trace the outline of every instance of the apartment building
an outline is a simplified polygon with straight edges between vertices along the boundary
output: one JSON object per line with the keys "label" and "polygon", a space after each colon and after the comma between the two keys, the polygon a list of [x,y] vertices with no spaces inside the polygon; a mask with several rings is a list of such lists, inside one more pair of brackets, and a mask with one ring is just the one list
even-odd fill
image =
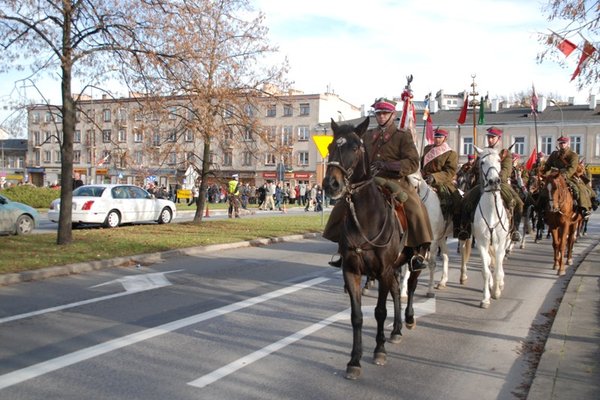
{"label": "apartment building", "polygon": [[[77,102],[77,118],[73,144],[74,173],[80,173],[85,184],[94,182],[142,184],[149,180],[156,181],[165,186],[176,184],[187,186],[193,185],[190,165],[199,165],[202,160],[203,139],[186,127],[183,99],[176,97],[166,99],[159,110],[146,99],[133,95],[126,98],[111,98],[107,96],[97,99],[82,96]],[[321,158],[311,136],[328,132],[330,119],[356,118],[361,115],[361,109],[347,102],[334,93],[312,94],[291,92],[284,95],[254,98],[254,104],[248,104],[246,111],[256,121],[255,128],[234,129],[226,123],[230,117],[225,109],[218,133],[211,136],[210,149],[211,181],[224,181],[237,172],[243,182],[259,185],[268,180],[277,180],[282,177],[293,185],[302,182],[310,184],[322,181]],[[59,106],[37,105],[28,108],[28,162],[27,169],[31,182],[39,186],[60,182],[62,122]]]}

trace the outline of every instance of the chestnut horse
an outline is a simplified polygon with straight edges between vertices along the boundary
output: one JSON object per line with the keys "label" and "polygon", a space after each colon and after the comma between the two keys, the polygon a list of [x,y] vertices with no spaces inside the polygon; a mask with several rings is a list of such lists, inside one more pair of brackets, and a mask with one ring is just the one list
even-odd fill
{"label": "chestnut horse", "polygon": [[[384,365],[386,361],[385,338],[384,330],[387,313],[386,304],[387,296],[391,293],[394,305],[394,318],[390,341],[395,344],[401,340],[401,313],[399,285],[395,274],[400,267],[400,255],[403,248],[403,231],[393,207],[374,182],[367,154],[361,138],[368,128],[369,117],[357,126],[347,125],[338,125],[332,118],[331,125],[334,136],[329,148],[329,161],[323,183],[324,190],[328,197],[337,200],[344,209],[344,218],[340,225],[339,249],[342,259],[342,269],[345,286],[350,298],[353,339],[351,358],[347,365],[345,378],[350,379],[357,379],[361,372],[363,315],[361,308],[361,277],[364,275],[378,279],[378,297],[374,315],[377,323],[376,343],[373,362],[378,365]],[[413,296],[418,282],[419,271],[410,275],[408,299],[405,314],[407,327],[414,326]]]}
{"label": "chestnut horse", "polygon": [[543,178],[545,183],[548,196],[548,201],[545,208],[545,218],[552,236],[552,242],[554,253],[554,261],[553,268],[559,276],[565,275],[565,267],[564,258],[567,257],[566,265],[572,265],[573,261],[572,252],[573,246],[576,238],[577,228],[583,218],[580,213],[574,211],[573,206],[573,198],[569,189],[568,185],[564,176],[558,172],[554,172],[547,175]]}

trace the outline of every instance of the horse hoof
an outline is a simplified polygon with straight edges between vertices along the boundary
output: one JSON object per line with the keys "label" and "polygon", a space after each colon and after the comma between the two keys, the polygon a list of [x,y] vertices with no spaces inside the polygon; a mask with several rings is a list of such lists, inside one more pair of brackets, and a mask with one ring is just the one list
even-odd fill
{"label": "horse hoof", "polygon": [[573,265],[573,258],[572,260],[571,258],[567,260],[567,265]]}
{"label": "horse hoof", "polygon": [[435,293],[431,292],[428,292],[426,296],[428,298],[435,298]]}
{"label": "horse hoof", "polygon": [[464,279],[463,277],[461,277],[460,282],[461,285],[465,285],[468,279],[465,275]]}
{"label": "horse hoof", "polygon": [[392,344],[397,344],[401,343],[402,339],[402,335],[400,334],[392,334],[389,339],[388,342]]}
{"label": "horse hoof", "polygon": [[560,269],[557,271],[557,275],[560,276],[564,276],[566,273],[564,269]]}
{"label": "horse hoof", "polygon": [[368,295],[369,291],[369,289],[365,288],[363,288],[362,291],[362,295]]}
{"label": "horse hoof", "polygon": [[374,359],[373,361],[375,365],[377,365],[382,366],[386,364],[387,360],[387,355],[384,353],[375,353],[374,355]]}
{"label": "horse hoof", "polygon": [[407,329],[412,330],[416,327],[416,320],[412,322],[406,322],[405,325]]}
{"label": "horse hoof", "polygon": [[360,367],[352,366],[348,366],[346,372],[345,378],[350,380],[354,380],[358,379],[361,374],[361,369]]}
{"label": "horse hoof", "polygon": [[554,264],[553,266],[553,270],[558,270],[559,269],[559,265],[558,264]]}
{"label": "horse hoof", "polygon": [[490,307],[490,302],[481,301],[480,304],[480,308],[487,309]]}
{"label": "horse hoof", "polygon": [[441,290],[446,289],[446,285],[444,284],[438,283],[435,288],[438,290]]}

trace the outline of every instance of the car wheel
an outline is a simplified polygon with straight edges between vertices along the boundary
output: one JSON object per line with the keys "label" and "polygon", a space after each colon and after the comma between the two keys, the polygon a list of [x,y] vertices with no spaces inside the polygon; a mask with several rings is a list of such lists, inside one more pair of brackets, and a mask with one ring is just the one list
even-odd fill
{"label": "car wheel", "polygon": [[119,226],[120,222],[120,216],[117,210],[111,210],[108,214],[104,223],[106,227],[110,228],[114,228]]}
{"label": "car wheel", "polygon": [[171,222],[172,218],[172,213],[170,209],[166,207],[161,211],[159,218],[157,222],[160,224],[166,224]]}
{"label": "car wheel", "polygon": [[34,227],[34,223],[32,218],[30,216],[26,215],[22,215],[18,217],[16,224],[16,234],[19,235],[28,234],[32,232]]}

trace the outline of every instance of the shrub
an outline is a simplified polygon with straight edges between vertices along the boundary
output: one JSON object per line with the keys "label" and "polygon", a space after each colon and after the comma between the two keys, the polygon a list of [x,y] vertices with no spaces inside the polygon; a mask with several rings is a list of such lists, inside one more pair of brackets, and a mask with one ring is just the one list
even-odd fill
{"label": "shrub", "polygon": [[48,209],[52,201],[60,197],[60,190],[48,188],[49,187],[37,187],[29,185],[22,185],[18,186],[13,186],[9,188],[1,190],[0,193],[11,200],[23,203],[38,209]]}

